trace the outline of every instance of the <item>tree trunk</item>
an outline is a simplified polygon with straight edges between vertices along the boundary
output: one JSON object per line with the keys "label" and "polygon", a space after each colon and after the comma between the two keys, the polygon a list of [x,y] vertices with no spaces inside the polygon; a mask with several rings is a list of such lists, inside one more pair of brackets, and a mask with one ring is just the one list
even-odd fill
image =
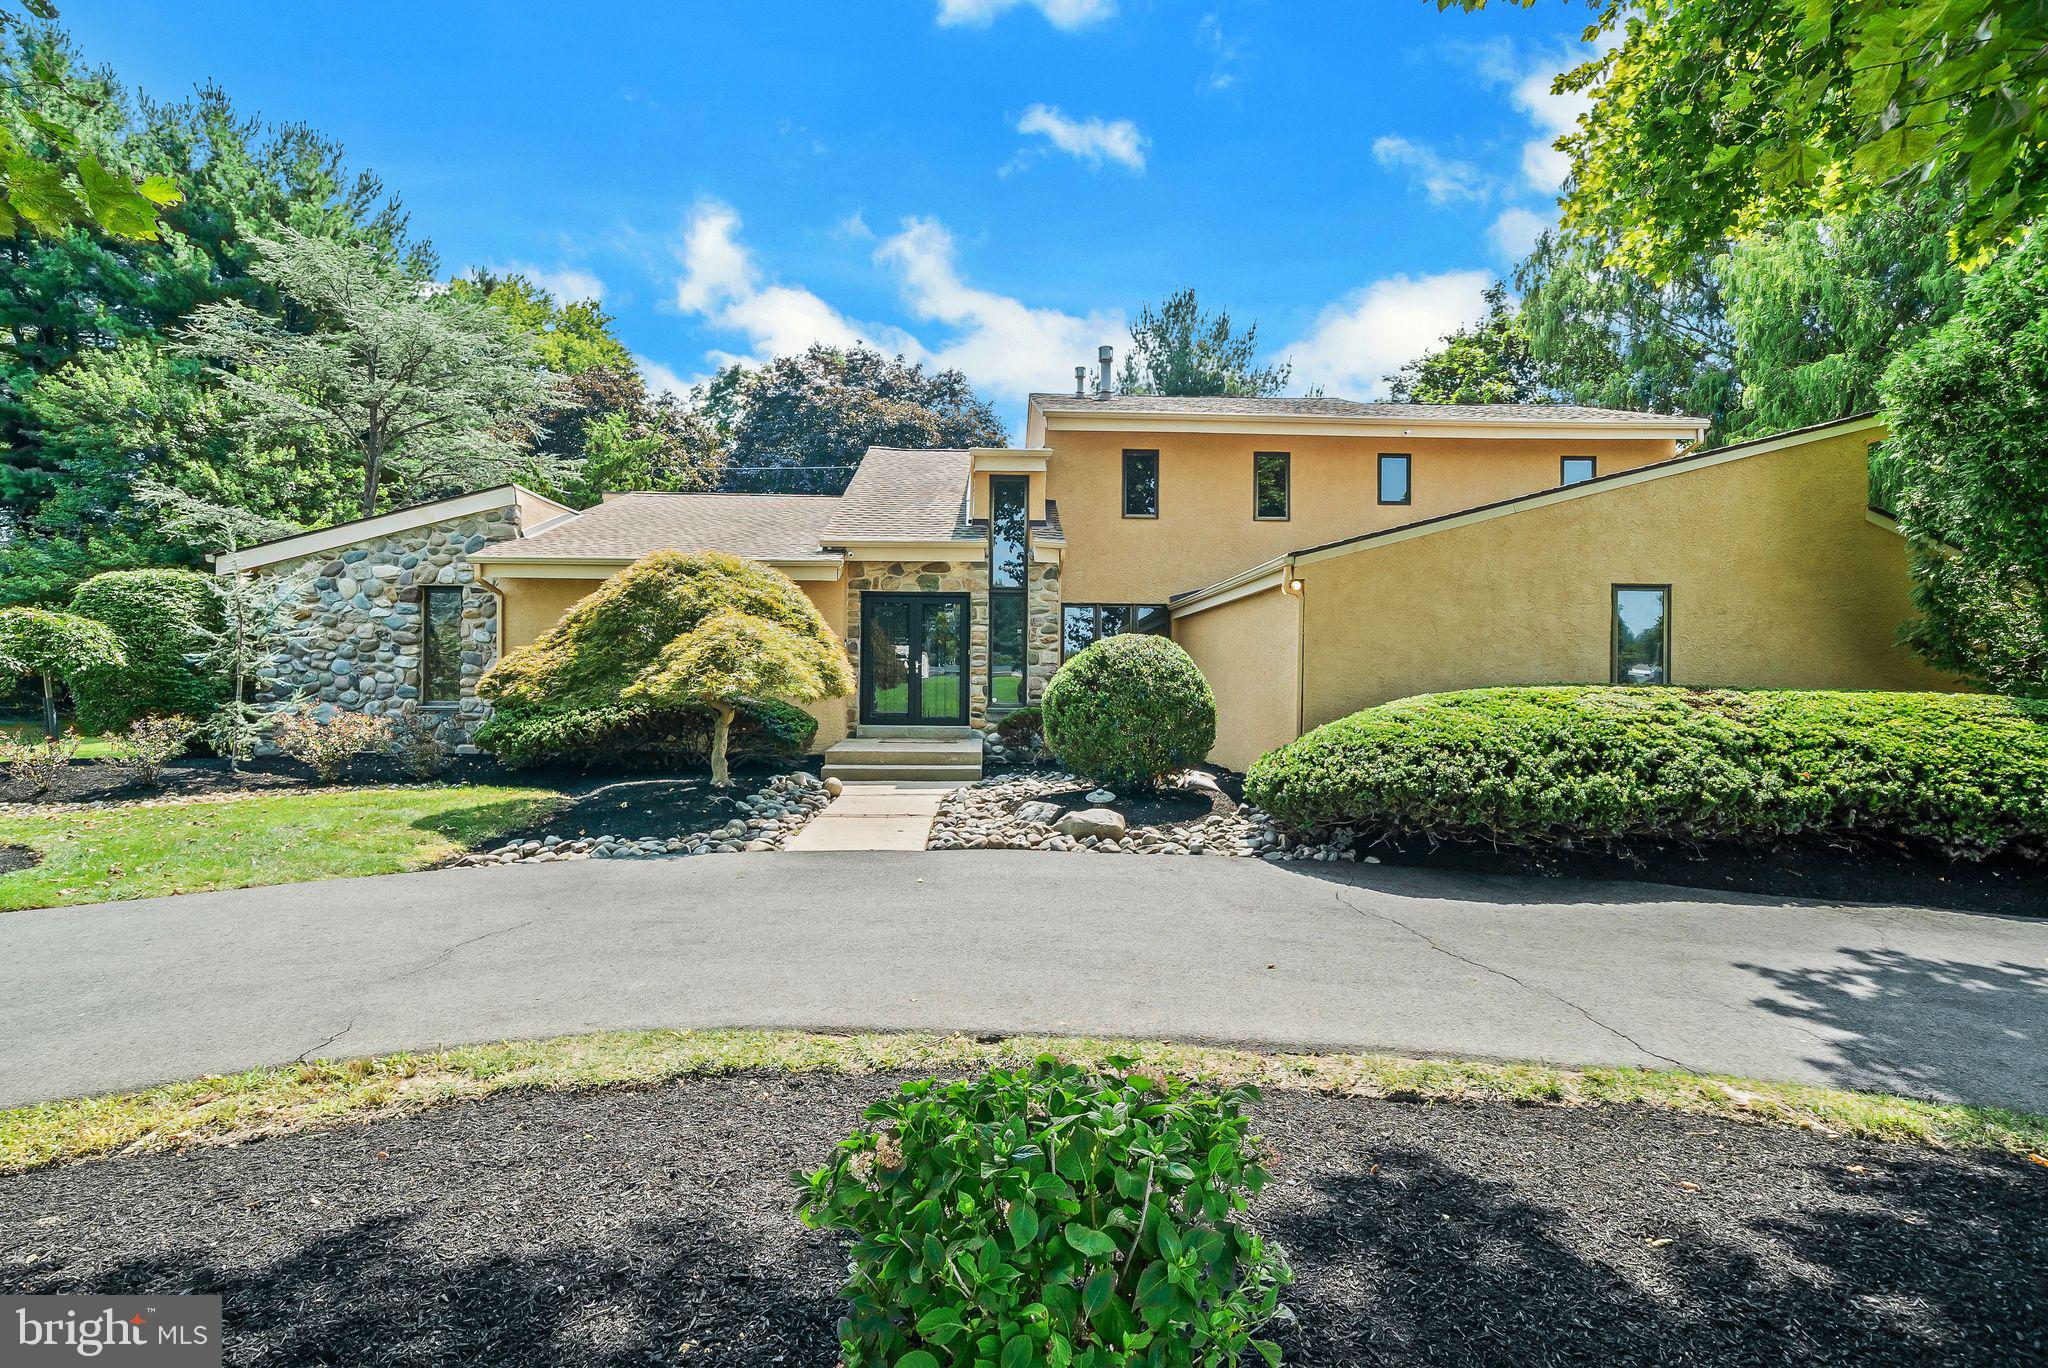
{"label": "tree trunk", "polygon": [[373,432],[367,441],[365,474],[361,504],[361,516],[367,518],[375,515],[381,474],[381,439]]}
{"label": "tree trunk", "polygon": [[59,738],[60,733],[54,681],[50,675],[45,674],[41,676],[44,694],[43,722],[48,739],[53,741]]}
{"label": "tree trunk", "polygon": [[733,707],[717,705],[710,744],[711,783],[716,787],[724,787],[730,783],[727,752],[730,726],[736,712]]}

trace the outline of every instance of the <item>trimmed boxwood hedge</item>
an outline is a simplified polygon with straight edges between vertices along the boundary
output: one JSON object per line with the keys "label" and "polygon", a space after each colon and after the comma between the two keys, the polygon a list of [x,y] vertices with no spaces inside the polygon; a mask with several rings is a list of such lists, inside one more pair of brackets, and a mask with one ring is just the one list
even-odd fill
{"label": "trimmed boxwood hedge", "polygon": [[1187,653],[1171,640],[1153,635],[1127,634],[1100,639],[1065,662],[1048,683],[1041,700],[1044,742],[1065,768],[1116,788],[1147,790],[1165,776],[1205,760],[1215,740],[1216,703],[1211,687]]}
{"label": "trimmed boxwood hedge", "polygon": [[1253,763],[1245,795],[1294,831],[1360,827],[1440,839],[1482,839],[1520,845],[1583,845],[1629,840],[1761,843],[1784,837],[1906,839],[1970,859],[2001,852],[2048,855],[2048,703],[1978,695],[1862,692],[1697,690],[1674,688],[1554,687],[1488,689],[1414,697],[1371,708],[1322,726]]}

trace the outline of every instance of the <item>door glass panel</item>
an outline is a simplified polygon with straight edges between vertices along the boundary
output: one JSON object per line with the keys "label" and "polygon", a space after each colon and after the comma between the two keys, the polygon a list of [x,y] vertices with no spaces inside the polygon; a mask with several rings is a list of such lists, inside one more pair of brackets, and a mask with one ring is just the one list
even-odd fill
{"label": "door glass panel", "polygon": [[900,601],[877,601],[870,604],[867,635],[862,652],[870,678],[872,709],[877,716],[907,716],[909,712],[912,636],[912,613],[910,604]]}
{"label": "door glass panel", "polygon": [[957,719],[965,714],[964,700],[965,614],[959,603],[926,602],[921,605],[923,616],[923,680],[921,717],[926,720],[939,721]]}

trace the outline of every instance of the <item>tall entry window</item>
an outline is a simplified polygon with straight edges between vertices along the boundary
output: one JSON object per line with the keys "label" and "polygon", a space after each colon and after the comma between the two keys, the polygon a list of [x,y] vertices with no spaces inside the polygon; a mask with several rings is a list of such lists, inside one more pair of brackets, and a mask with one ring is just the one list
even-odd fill
{"label": "tall entry window", "polygon": [[1290,516],[1290,454],[1285,452],[1256,452],[1254,456],[1253,479],[1254,519],[1259,520],[1287,520]]}
{"label": "tall entry window", "polygon": [[1669,585],[1618,585],[1613,588],[1612,683],[1628,685],[1662,685],[1669,682],[1671,593]]}
{"label": "tall entry window", "polygon": [[990,478],[990,525],[989,704],[997,710],[1019,706],[1025,701],[1027,645],[1027,593],[1029,559],[1028,476],[997,475]]}
{"label": "tall entry window", "polygon": [[1159,498],[1159,453],[1155,450],[1124,450],[1123,455],[1123,516],[1127,518],[1154,518],[1158,516]]}
{"label": "tall entry window", "polygon": [[461,635],[463,592],[460,586],[436,586],[423,589],[421,597],[421,701],[430,704],[459,702],[461,694]]}

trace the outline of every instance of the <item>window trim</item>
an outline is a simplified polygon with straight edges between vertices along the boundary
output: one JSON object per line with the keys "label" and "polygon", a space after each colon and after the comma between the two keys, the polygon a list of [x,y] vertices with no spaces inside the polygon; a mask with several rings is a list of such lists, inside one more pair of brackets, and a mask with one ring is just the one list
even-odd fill
{"label": "window trim", "polygon": [[[1160,452],[1156,449],[1123,449],[1122,454],[1120,504],[1123,519],[1156,520],[1159,516],[1161,472]],[[1132,457],[1150,457],[1152,464],[1152,511],[1148,513],[1132,513],[1130,505],[1130,480]]]}
{"label": "window trim", "polygon": [[1662,685],[1672,685],[1673,627],[1675,616],[1675,596],[1670,583],[1615,583],[1610,586],[1610,684],[1628,687],[1649,687],[1629,684],[1621,676],[1621,619],[1619,611],[1619,597],[1622,592],[1631,591],[1657,592],[1663,594],[1664,614],[1663,619],[1664,631],[1661,657]]}
{"label": "window trim", "polygon": [[[1597,456],[1572,454],[1560,456],[1559,477],[1559,488],[1571,487],[1577,484],[1589,482],[1599,477]],[[1566,473],[1568,464],[1573,461],[1583,461],[1587,463],[1590,472],[1584,479],[1575,481],[1568,479]]]}
{"label": "window trim", "polygon": [[[1376,492],[1378,504],[1385,506],[1410,506],[1413,502],[1413,453],[1381,452],[1377,454],[1376,473]],[[1386,485],[1385,464],[1389,460],[1400,460],[1404,473],[1404,493],[1402,498],[1390,499],[1386,497]]]}
{"label": "window trim", "polygon": [[[1291,451],[1254,451],[1252,469],[1252,516],[1254,521],[1282,522],[1291,521]],[[1283,511],[1277,515],[1261,514],[1259,510],[1259,461],[1268,458],[1277,458],[1280,463],[1281,475],[1281,490],[1283,497]]]}
{"label": "window trim", "polygon": [[[466,588],[460,585],[421,585],[418,599],[419,613],[419,636],[418,703],[422,708],[451,709],[458,707],[462,700],[462,679],[460,633],[467,606]],[[432,624],[434,598],[436,594],[452,595],[456,604],[457,642],[455,656],[455,695],[447,698],[431,698],[431,682],[435,664]]]}

